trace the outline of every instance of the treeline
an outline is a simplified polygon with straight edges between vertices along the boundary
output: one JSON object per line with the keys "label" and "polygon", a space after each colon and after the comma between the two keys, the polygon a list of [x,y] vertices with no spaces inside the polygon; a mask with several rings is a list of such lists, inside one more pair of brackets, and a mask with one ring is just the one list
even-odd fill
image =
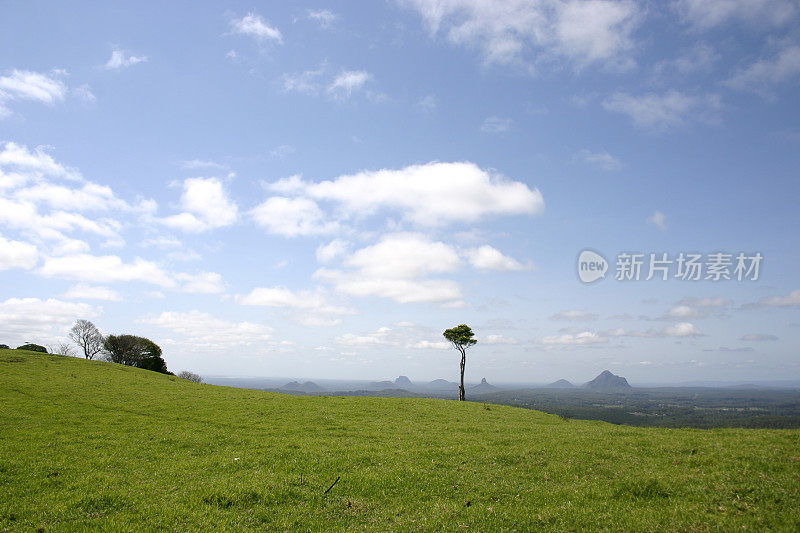
{"label": "treeline", "polygon": [[[162,356],[162,349],[155,343],[147,338],[130,334],[110,335],[104,336],[94,324],[88,320],[78,319],[68,333],[69,339],[76,345],[86,359],[91,360],[100,360],[139,368],[169,375],[176,375],[168,370],[166,363]],[[60,343],[49,350],[45,347],[34,343],[25,343],[16,349],[68,356],[76,356],[74,348],[70,343]],[[202,379],[199,375],[188,371],[181,371],[177,377],[200,383]],[[0,344],[0,348],[9,349],[8,345]]]}

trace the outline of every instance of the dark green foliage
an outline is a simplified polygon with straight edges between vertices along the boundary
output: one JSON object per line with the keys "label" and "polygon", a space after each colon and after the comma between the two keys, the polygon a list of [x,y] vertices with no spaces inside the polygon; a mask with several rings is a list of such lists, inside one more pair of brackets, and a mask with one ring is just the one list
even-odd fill
{"label": "dark green foliage", "polygon": [[5,344],[0,344],[0,349],[9,349],[9,346]]}
{"label": "dark green foliage", "polygon": [[104,339],[104,348],[108,356],[109,361],[116,363],[145,369],[161,373],[168,373],[166,364],[162,357],[162,349],[148,338],[124,334],[122,335],[110,335]]}
{"label": "dark green foliage", "polygon": [[24,350],[37,352],[44,353],[48,353],[48,350],[43,346],[31,343],[27,343],[16,348],[19,350]]}
{"label": "dark green foliage", "polygon": [[465,348],[474,345],[478,341],[473,338],[474,334],[469,326],[462,324],[461,325],[448,329],[443,332],[443,336],[455,346]]}

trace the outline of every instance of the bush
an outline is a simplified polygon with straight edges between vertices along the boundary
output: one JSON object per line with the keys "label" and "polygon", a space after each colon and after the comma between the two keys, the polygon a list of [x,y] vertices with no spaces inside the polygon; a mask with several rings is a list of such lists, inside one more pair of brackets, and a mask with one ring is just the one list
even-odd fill
{"label": "bush", "polygon": [[0,344],[0,349],[10,349],[8,345],[4,344]]}
{"label": "bush", "polygon": [[185,370],[178,373],[177,377],[196,383],[202,383],[202,377],[199,375],[190,371]]}
{"label": "bush", "polygon": [[24,350],[37,352],[44,353],[48,353],[48,349],[43,346],[31,343],[27,343],[16,348],[16,349],[20,350]]}

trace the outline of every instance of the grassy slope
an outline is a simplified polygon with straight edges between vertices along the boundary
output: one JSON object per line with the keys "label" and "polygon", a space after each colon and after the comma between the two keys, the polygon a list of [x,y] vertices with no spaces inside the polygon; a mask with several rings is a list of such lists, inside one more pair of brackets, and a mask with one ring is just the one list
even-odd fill
{"label": "grassy slope", "polygon": [[[796,430],[681,430],[634,428],[571,420],[517,408],[437,400],[345,397],[302,397],[195,384],[164,375],[117,365],[0,349],[0,529],[53,529],[232,528],[413,530],[580,529],[640,530],[663,529],[800,529],[800,432]],[[341,479],[326,496],[322,493],[339,475]]]}

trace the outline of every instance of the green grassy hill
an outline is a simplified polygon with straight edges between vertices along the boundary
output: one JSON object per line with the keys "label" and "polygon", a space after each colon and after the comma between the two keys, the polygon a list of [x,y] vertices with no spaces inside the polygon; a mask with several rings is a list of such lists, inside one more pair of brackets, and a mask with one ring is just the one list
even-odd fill
{"label": "green grassy hill", "polygon": [[195,384],[169,376],[118,365],[0,349],[0,530],[73,530],[241,528],[291,530],[566,530],[800,530],[800,432],[796,430],[699,430],[638,428],[564,419],[525,409],[441,400],[349,397],[303,397]]}

